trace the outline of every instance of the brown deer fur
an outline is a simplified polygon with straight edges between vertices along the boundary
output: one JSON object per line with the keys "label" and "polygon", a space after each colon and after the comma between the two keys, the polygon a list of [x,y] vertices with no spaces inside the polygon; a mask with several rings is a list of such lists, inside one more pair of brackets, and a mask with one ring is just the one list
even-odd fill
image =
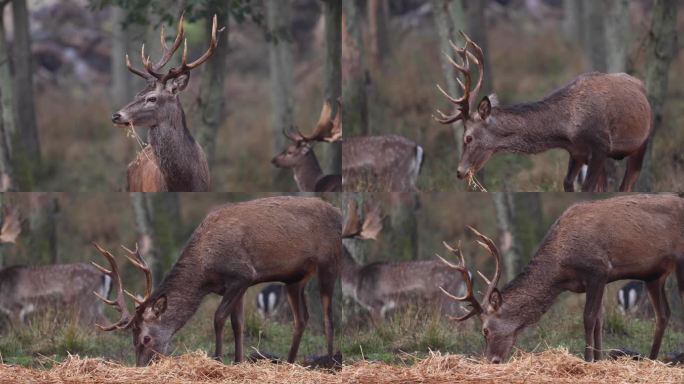
{"label": "brown deer fur", "polygon": [[[216,339],[215,357],[223,356],[223,331],[229,314],[235,339],[235,361],[242,361],[243,296],[248,287],[259,283],[276,281],[285,283],[295,322],[295,331],[288,359],[289,363],[294,361],[308,317],[303,288],[312,276],[318,276],[325,326],[328,356],[333,357],[332,295],[338,274],[342,223],[340,210],[317,198],[287,197],[272,197],[222,206],[212,211],[195,230],[174,266],[155,290],[143,299],[129,320],[126,312],[122,316],[122,321],[107,329],[132,328],[138,366],[146,365],[156,353],[165,353],[170,339],[193,315],[206,295],[212,293],[224,296],[213,317]],[[145,273],[151,281],[148,268]]]}
{"label": "brown deer fur", "polygon": [[342,150],[342,177],[345,191],[407,192],[416,190],[416,183],[421,167],[424,153],[422,147],[407,138],[396,135],[385,135],[381,136],[357,137],[345,138]]}
{"label": "brown deer fur", "polygon": [[77,318],[82,325],[92,325],[96,321],[101,320],[103,312],[103,305],[97,298],[92,295],[93,290],[99,292],[103,297],[107,297],[111,284],[111,280],[89,264],[81,263],[64,264],[37,266],[13,266],[0,269],[0,311],[8,317],[11,326],[15,327],[25,323],[28,316],[33,312],[46,310],[50,308],[64,310],[77,311]]}
{"label": "brown deer fur", "polygon": [[[566,210],[549,230],[533,258],[521,274],[499,291],[496,287],[498,278],[493,279],[482,306],[472,300],[473,315],[479,314],[486,342],[486,357],[493,362],[500,362],[508,355],[518,334],[527,327],[537,322],[550,307],[561,292],[568,291],[579,293],[586,292],[584,319],[586,348],[585,359],[589,361],[601,358],[602,342],[602,324],[601,303],[606,284],[617,280],[630,279],[644,280],[656,314],[656,329],[649,358],[656,359],[670,314],[664,287],[667,276],[673,272],[677,278],[680,296],[684,295],[684,200],[676,195],[662,194],[658,195],[631,195],[575,204]],[[490,243],[490,251],[497,256],[497,272],[499,263],[498,251],[493,243],[482,235],[481,241]]]}

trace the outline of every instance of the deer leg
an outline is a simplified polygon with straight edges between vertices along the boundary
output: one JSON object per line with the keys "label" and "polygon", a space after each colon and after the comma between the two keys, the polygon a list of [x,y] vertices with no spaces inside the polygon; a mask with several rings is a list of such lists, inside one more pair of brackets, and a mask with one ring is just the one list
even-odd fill
{"label": "deer leg", "polygon": [[583,163],[575,158],[571,154],[569,161],[567,173],[563,183],[565,193],[566,192],[574,192],[574,183],[582,167]]}
{"label": "deer leg", "polygon": [[234,337],[235,352],[234,355],[234,361],[239,363],[243,361],[243,326],[244,312],[243,308],[244,296],[244,291],[234,304],[231,314],[231,326],[233,331]]}
{"label": "deer leg", "polygon": [[619,190],[622,192],[630,192],[636,182],[638,175],[640,172],[647,147],[648,143],[648,139],[638,150],[637,152],[629,157],[627,161],[627,165],[624,177]]}
{"label": "deer leg", "polygon": [[600,181],[601,175],[604,171],[604,164],[606,158],[604,154],[592,154],[592,155],[589,161],[588,174],[582,187],[582,192],[590,192],[595,190],[598,183]]}
{"label": "deer leg", "polygon": [[291,347],[288,356],[288,362],[293,363],[296,357],[301,339],[308,320],[308,313],[306,305],[306,301],[304,295],[304,288],[308,279],[306,279],[299,282],[287,285],[288,300],[293,313],[294,323],[294,332]]}
{"label": "deer leg", "polygon": [[646,285],[651,302],[653,306],[656,318],[656,327],[652,347],[649,355],[649,359],[656,360],[661,344],[663,335],[670,317],[670,311],[665,292],[665,287],[666,275],[658,279],[647,282]]}
{"label": "deer leg", "polygon": [[602,306],[599,310],[594,329],[594,360],[596,361],[601,360],[603,347],[602,346],[602,337],[603,315],[603,309]]}
{"label": "deer leg", "polygon": [[324,317],[324,322],[328,356],[332,358],[334,352],[333,345],[334,334],[332,304],[336,279],[336,273],[319,273],[319,288],[321,304]]}
{"label": "deer leg", "polygon": [[585,342],[585,361],[591,362],[594,360],[595,350],[595,331],[598,318],[600,314],[603,292],[604,294],[605,283],[599,280],[598,282],[594,281],[588,284],[586,290],[586,300],[584,312]]}
{"label": "deer leg", "polygon": [[223,298],[216,311],[214,317],[215,343],[215,351],[214,358],[221,361],[223,354],[223,342],[224,328],[228,317],[231,313],[236,303],[241,300],[245,289],[236,284],[225,290]]}

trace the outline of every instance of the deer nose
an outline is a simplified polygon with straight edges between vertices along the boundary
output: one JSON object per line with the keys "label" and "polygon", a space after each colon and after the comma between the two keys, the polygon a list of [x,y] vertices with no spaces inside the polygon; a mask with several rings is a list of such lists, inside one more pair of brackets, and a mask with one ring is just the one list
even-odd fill
{"label": "deer nose", "polygon": [[459,169],[457,169],[456,174],[456,175],[458,179],[462,179],[464,176],[466,174]]}
{"label": "deer nose", "polygon": [[119,113],[114,113],[112,116],[112,122],[116,123],[121,118],[121,114]]}

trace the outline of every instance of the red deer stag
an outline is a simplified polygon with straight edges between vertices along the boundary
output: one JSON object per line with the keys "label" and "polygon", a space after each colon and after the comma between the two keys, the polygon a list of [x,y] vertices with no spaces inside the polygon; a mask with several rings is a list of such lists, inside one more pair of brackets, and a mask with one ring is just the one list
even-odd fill
{"label": "red deer stag", "polygon": [[[451,271],[438,260],[426,260],[403,262],[377,262],[365,265],[359,265],[345,247],[343,251],[340,276],[343,295],[353,298],[360,305],[369,312],[374,323],[378,324],[386,318],[388,313],[403,302],[413,299],[417,299],[424,303],[434,302],[440,304],[442,308],[451,313],[451,303],[440,300],[443,296],[440,291],[439,286],[447,287],[451,292],[465,292],[463,281],[458,281],[451,276]],[[356,202],[351,199],[348,203],[348,215],[343,232],[343,238],[370,239],[375,239],[382,228],[382,220],[378,206],[365,205],[365,217],[363,221],[358,216]]]}
{"label": "red deer stag", "polygon": [[155,354],[164,354],[172,337],[193,315],[206,295],[214,292],[223,297],[215,313],[214,319],[216,358],[223,357],[223,338],[224,326],[229,315],[235,339],[235,362],[243,361],[242,331],[243,319],[243,296],[248,287],[259,283],[277,281],[285,283],[289,302],[294,316],[295,330],[287,361],[294,362],[302,335],[308,320],[308,314],[304,291],[305,285],[313,275],[318,276],[329,359],[333,357],[333,331],[332,302],[341,250],[340,235],[342,224],[341,214],[338,209],[317,198],[287,197],[272,197],[222,206],[212,211],[193,233],[177,261],[158,287],[153,292],[151,272],[137,251],[128,251],[130,261],[144,272],[146,277],[146,291],[142,299],[133,296],[136,303],[135,313],[131,316],[126,306],[123,286],[116,261],[110,253],[95,245],[111,264],[111,270],[99,268],[113,279],[117,294],[116,299],[106,302],[119,310],[121,318],[117,323],[101,328],[106,331],[131,328],[133,335],[137,366],[147,365]]}
{"label": "red deer stag", "polygon": [[299,190],[303,192],[330,192],[341,191],[341,175],[324,175],[312,147],[314,142],[334,142],[341,139],[342,131],[341,119],[342,109],[341,104],[338,100],[338,112],[334,119],[330,118],[332,109],[330,103],[326,101],[323,107],[316,127],[311,135],[305,135],[297,130],[288,132],[284,129],[283,134],[292,143],[281,153],[272,159],[272,164],[280,168],[291,168],[294,173],[294,178]]}
{"label": "red deer stag", "polygon": [[651,359],[657,358],[663,336],[670,314],[665,291],[665,280],[673,270],[677,278],[680,295],[684,295],[684,199],[669,195],[633,195],[576,204],[567,209],[551,227],[532,260],[522,273],[500,290],[496,287],[501,275],[499,251],[492,240],[469,227],[478,239],[478,243],[494,256],[496,263],[495,273],[484,294],[484,302],[480,303],[473,295],[473,288],[460,250],[448,249],[459,256],[460,265],[441,260],[462,275],[467,285],[467,293],[459,297],[444,291],[447,295],[456,300],[469,303],[471,312],[454,320],[462,321],[476,315],[480,317],[486,344],[485,358],[497,364],[507,357],[520,331],[537,322],[564,290],[578,293],[587,292],[584,312],[585,348],[585,361],[600,360],[602,348],[602,298],[606,284],[617,280],[634,279],[645,281],[647,290],[656,315],[655,333],[650,354]]}
{"label": "red deer stag", "polygon": [[[461,31],[466,42],[463,48],[451,45],[461,60],[461,65],[449,58],[456,69],[463,74],[464,81],[459,83],[464,92],[462,97],[454,98],[437,86],[450,102],[456,105],[455,113],[447,115],[438,110],[436,120],[443,124],[451,124],[460,120],[464,122],[463,151],[457,170],[457,178],[469,177],[482,168],[493,154],[500,151],[528,154],[535,154],[554,148],[565,149],[571,155],[564,183],[564,191],[573,191],[574,183],[583,165],[588,164],[588,173],[582,187],[582,191],[592,191],[602,187],[600,182],[605,181],[604,164],[607,158],[621,159],[629,157],[620,191],[630,191],[635,184],[646,149],[651,128],[651,110],[642,81],[624,73],[606,74],[593,72],[581,75],[565,86],[559,89],[540,101],[506,106],[500,106],[495,95],[485,96],[477,106],[477,111],[472,111],[484,79],[483,53],[481,48]],[[475,87],[471,89],[470,59],[474,61],[478,69],[479,77]]]}
{"label": "red deer stag", "polygon": [[188,84],[191,70],[195,69],[210,58],[218,45],[216,15],[213,20],[210,46],[204,54],[193,62],[187,63],[187,41],[184,48],[180,67],[170,68],[165,74],[161,69],[169,62],[183,40],[184,35],[183,16],[180,17],[177,35],[171,48],[166,46],[163,27],[161,31],[162,58],[155,64],[145,54],[143,45],[141,52],[144,71],[134,68],[126,55],[126,64],[129,70],[147,81],[147,86],[135,96],[133,101],[112,115],[112,121],[117,125],[126,126],[132,129],[136,126],[149,128],[148,136],[149,143],[128,166],[128,190],[146,192],[175,191],[209,191],[210,177],[207,160],[203,150],[193,137],[186,125],[185,115],[178,95]]}
{"label": "red deer stag", "polygon": [[382,136],[354,137],[344,139],[342,154],[342,177],[345,191],[409,192],[416,190],[416,182],[422,165],[424,154],[423,147],[404,137],[396,135],[380,135]]}

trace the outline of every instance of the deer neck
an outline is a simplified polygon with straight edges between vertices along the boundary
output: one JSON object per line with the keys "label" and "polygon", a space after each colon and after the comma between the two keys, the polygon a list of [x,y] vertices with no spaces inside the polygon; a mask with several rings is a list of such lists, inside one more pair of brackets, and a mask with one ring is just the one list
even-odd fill
{"label": "deer neck", "polygon": [[179,105],[167,108],[164,112],[159,114],[158,125],[151,127],[148,136],[160,169],[170,190],[181,190],[189,185],[193,178],[195,169],[194,165],[199,161],[196,149],[196,142],[187,128],[183,108]]}
{"label": "deer neck", "polygon": [[179,260],[165,277],[164,279],[153,295],[153,299],[160,296],[165,295],[167,299],[167,309],[162,316],[162,321],[175,332],[184,326],[197,310],[201,303],[203,298],[211,292],[204,285],[202,280],[198,278],[202,273],[196,263],[183,262],[183,260]]}
{"label": "deer neck", "polygon": [[510,311],[510,316],[516,320],[520,329],[535,323],[546,313],[553,304],[556,298],[564,290],[555,282],[554,265],[543,265],[550,263],[535,257],[520,275],[505,286],[501,292],[503,299],[503,305],[502,309]]}
{"label": "deer neck", "polygon": [[487,127],[494,135],[496,139],[496,150],[517,153],[534,154],[555,148],[562,148],[567,149],[570,144],[566,126],[569,118],[559,115],[559,111],[549,106],[547,102],[543,100],[537,102],[497,107],[493,109],[490,117],[493,121]]}
{"label": "deer neck", "polygon": [[303,191],[311,192],[315,191],[316,182],[319,180],[322,175],[322,171],[312,148],[297,165],[295,165],[293,169],[295,181],[300,191],[305,192]]}

